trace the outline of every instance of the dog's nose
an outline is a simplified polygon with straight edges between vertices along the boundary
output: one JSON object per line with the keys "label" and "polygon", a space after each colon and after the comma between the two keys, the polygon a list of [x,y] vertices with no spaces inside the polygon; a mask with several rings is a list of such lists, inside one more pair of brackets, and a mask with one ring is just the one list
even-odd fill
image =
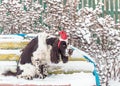
{"label": "dog's nose", "polygon": [[69,55],[72,55],[73,51],[73,49],[69,49],[68,52]]}

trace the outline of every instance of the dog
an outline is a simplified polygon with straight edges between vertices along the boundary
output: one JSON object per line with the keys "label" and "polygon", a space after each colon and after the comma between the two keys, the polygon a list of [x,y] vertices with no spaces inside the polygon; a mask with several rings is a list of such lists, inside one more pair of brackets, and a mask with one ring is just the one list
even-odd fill
{"label": "dog", "polygon": [[48,66],[49,68],[48,64],[51,63],[57,64],[58,63],[61,61],[64,63],[68,62],[68,58],[71,53],[69,51],[71,50],[68,45],[69,45],[67,40],[66,33],[64,31],[60,31],[62,32],[60,33],[64,35],[60,37],[62,38],[59,38],[55,36],[51,36],[44,32],[38,34],[38,36],[31,40],[23,50],[17,65],[16,73],[10,73],[10,71],[6,73],[3,74],[5,75],[9,75],[11,74],[17,76],[19,78],[31,79],[38,77],[44,79],[47,75],[48,77]]}

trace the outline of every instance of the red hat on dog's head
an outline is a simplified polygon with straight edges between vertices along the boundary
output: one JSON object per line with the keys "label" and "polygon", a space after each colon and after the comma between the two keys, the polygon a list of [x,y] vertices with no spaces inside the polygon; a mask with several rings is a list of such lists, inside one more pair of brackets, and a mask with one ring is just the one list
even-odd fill
{"label": "red hat on dog's head", "polygon": [[65,31],[61,31],[59,32],[60,36],[58,44],[58,47],[60,47],[61,40],[62,41],[66,41],[67,39],[67,33]]}
{"label": "red hat on dog's head", "polygon": [[67,33],[65,31],[61,31],[59,32],[60,36],[61,41],[62,40],[66,40],[67,38]]}

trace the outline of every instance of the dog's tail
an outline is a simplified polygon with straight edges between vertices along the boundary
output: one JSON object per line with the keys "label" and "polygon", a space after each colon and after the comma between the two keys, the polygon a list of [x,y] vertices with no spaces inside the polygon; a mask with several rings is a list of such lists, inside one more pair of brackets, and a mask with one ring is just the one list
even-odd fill
{"label": "dog's tail", "polygon": [[4,73],[2,73],[2,75],[7,76],[15,76],[20,75],[23,71],[24,70],[20,70],[19,66],[17,66],[16,71],[9,70]]}
{"label": "dog's tail", "polygon": [[17,61],[17,66],[16,64],[17,67],[13,70],[8,70],[3,73],[2,74],[2,75],[7,76],[16,76],[22,73],[22,69],[21,71],[18,65],[19,63],[19,61]]}
{"label": "dog's tail", "polygon": [[2,75],[7,76],[16,76],[17,74],[17,72],[14,72],[9,70],[4,73],[2,73]]}

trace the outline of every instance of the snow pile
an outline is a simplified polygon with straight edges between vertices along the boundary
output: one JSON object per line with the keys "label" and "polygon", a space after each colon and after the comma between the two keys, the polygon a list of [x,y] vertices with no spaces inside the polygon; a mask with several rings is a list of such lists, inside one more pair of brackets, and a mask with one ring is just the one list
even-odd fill
{"label": "snow pile", "polygon": [[[95,85],[95,79],[93,75],[94,74],[89,73],[85,73],[81,72],[81,73],[70,74],[64,75],[66,74],[51,75],[47,77],[44,79],[36,79],[32,80],[18,79],[15,77],[8,77],[0,76],[0,84],[5,84],[20,85],[27,85],[25,84],[30,85],[46,85],[55,86],[53,85],[57,86],[55,85],[64,86],[62,85],[69,86],[81,86],[79,85],[84,86],[91,86]],[[87,80],[87,84],[86,82]]]}
{"label": "snow pile", "polygon": [[16,35],[0,35],[0,39],[16,39],[14,40],[20,39],[18,40],[23,40],[23,37]]}
{"label": "snow pile", "polygon": [[[77,86],[81,85],[84,86],[92,86],[96,84],[95,82],[95,78],[92,72],[93,72],[94,68],[93,64],[90,63],[85,61],[69,61],[68,63],[64,64],[61,62],[58,64],[49,64],[49,67],[50,65],[52,69],[47,70],[53,73],[46,78],[44,79],[34,79],[31,81],[23,79],[17,79],[16,77],[10,76],[6,76],[8,77],[1,75],[0,76],[0,84],[2,85],[6,84],[19,85],[27,85],[25,84],[30,85],[64,85],[68,86],[66,85]],[[0,74],[1,74],[6,71],[9,70],[16,72],[15,71],[17,63],[16,61],[0,61]],[[85,54],[85,53],[81,51],[81,52],[81,55],[77,53],[80,53],[80,52],[75,52],[78,56],[79,57]],[[62,71],[62,73],[54,74],[55,71]],[[7,52],[5,51],[6,52],[1,52],[3,53]],[[71,56],[75,57],[74,55]],[[9,54],[10,52],[10,51],[8,52]],[[87,84],[86,82],[87,79]],[[69,73],[70,71],[70,75]]]}
{"label": "snow pile", "polygon": [[76,71],[81,72],[79,71],[88,72],[93,72],[94,68],[94,65],[88,62],[84,61],[69,61],[68,63],[64,64],[62,62],[58,64],[50,64],[51,68],[52,67],[54,68],[49,70],[54,72],[55,71],[57,70],[55,69],[60,70],[67,73],[67,72],[72,71],[70,72],[74,71],[72,72]]}
{"label": "snow pile", "polygon": [[22,53],[20,51],[22,50],[20,49],[16,50],[0,50],[0,54],[13,54],[20,55]]}
{"label": "snow pile", "polygon": [[[23,79],[17,79],[16,77],[10,76],[5,77],[5,76],[0,75],[0,83],[1,85],[4,84],[21,85],[27,85],[25,84],[30,85],[64,85],[68,86],[66,85],[77,86],[81,85],[84,86],[92,86],[96,84],[95,82],[95,78],[92,72],[94,69],[94,68],[93,64],[90,63],[85,61],[69,61],[68,63],[64,64],[61,62],[58,64],[48,64],[50,65],[52,69],[49,69],[49,71],[53,72],[53,74],[48,76],[47,78],[43,79],[34,79],[31,81]],[[0,61],[0,71],[1,69],[0,74],[1,74],[6,71],[8,70],[15,71],[17,63],[15,62],[17,61]],[[63,73],[54,74],[54,73],[56,70],[58,71],[62,71]],[[82,55],[84,55],[84,53],[81,53],[81,55],[79,54],[80,56],[78,56],[79,58]],[[71,75],[71,72],[69,75],[69,73],[67,74],[67,72],[70,72],[73,71]],[[75,73],[73,72],[78,71]],[[73,55],[72,55],[73,57],[75,56]],[[80,52],[75,52],[78,53]],[[65,72],[66,74],[64,74]],[[87,84],[86,82],[87,80]],[[84,73],[85,72],[87,73]]]}
{"label": "snow pile", "polygon": [[0,66],[1,64],[0,69],[0,75],[6,71],[9,71],[10,70],[14,72],[16,71],[16,65],[17,65],[16,61],[0,61]]}
{"label": "snow pile", "polygon": [[[58,64],[49,64],[50,68],[48,70],[49,72],[54,74],[55,73],[60,74],[58,73],[62,74],[60,73],[67,73],[65,74],[69,73],[67,74],[72,73],[78,72],[77,73],[84,71],[82,72],[86,72],[90,73],[91,72],[92,73],[94,69],[94,65],[88,62],[84,61],[69,61],[68,63],[64,64],[61,62]],[[1,69],[0,74],[1,74],[8,70],[16,71],[14,70],[16,70],[17,62],[13,61],[0,61],[0,65],[3,65],[1,66],[0,67],[0,71]]]}
{"label": "snow pile", "polygon": [[120,81],[118,80],[114,81],[116,80],[110,80],[109,84],[110,82],[110,86],[120,86]]}

